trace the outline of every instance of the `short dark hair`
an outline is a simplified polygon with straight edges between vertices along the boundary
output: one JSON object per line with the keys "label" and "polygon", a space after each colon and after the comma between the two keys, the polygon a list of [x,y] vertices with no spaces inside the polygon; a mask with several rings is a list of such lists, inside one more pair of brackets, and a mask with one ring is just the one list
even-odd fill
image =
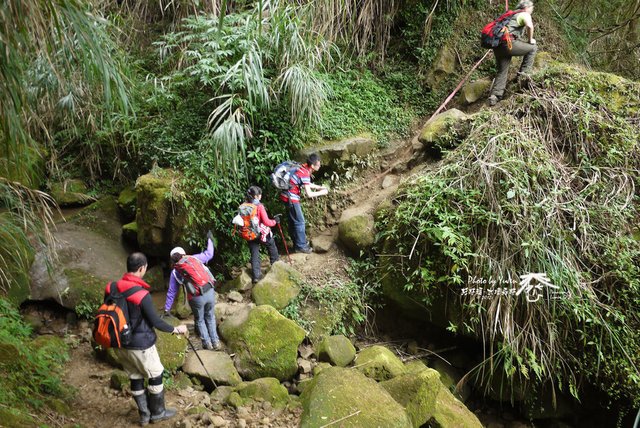
{"label": "short dark hair", "polygon": [[175,253],[174,253],[170,256],[171,262],[175,264],[176,263],[183,257],[186,255],[177,252]]}
{"label": "short dark hair", "polygon": [[319,155],[315,153],[313,153],[309,155],[306,162],[309,166],[316,164],[316,163],[321,161],[321,159]]}
{"label": "short dark hair", "polygon": [[262,190],[260,187],[256,186],[252,186],[247,190],[246,201],[248,202],[252,202],[257,196],[262,195]]}
{"label": "short dark hair", "polygon": [[127,259],[127,272],[131,273],[135,273],[142,267],[148,264],[147,258],[142,252],[136,252],[129,255]]}

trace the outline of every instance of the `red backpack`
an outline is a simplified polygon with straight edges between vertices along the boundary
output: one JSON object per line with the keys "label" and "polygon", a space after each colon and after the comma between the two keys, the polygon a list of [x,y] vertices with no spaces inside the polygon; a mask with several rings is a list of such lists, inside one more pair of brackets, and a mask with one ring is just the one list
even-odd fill
{"label": "red backpack", "polygon": [[94,321],[93,336],[95,342],[105,348],[118,348],[125,347],[131,343],[133,329],[129,321],[128,307],[126,298],[143,289],[141,286],[134,286],[122,293],[117,292],[117,282],[111,282],[110,287],[110,293],[106,296],[103,304],[99,307]]}
{"label": "red backpack", "polygon": [[503,43],[509,46],[514,38],[508,31],[508,25],[514,15],[524,11],[522,10],[510,10],[503,14],[493,21],[487,24],[481,31],[481,46],[488,49],[492,49],[496,48]]}
{"label": "red backpack", "polygon": [[213,287],[215,280],[209,269],[197,258],[189,255],[185,255],[173,266],[182,277],[183,283],[190,294],[195,295],[200,295],[209,290],[204,289],[209,285]]}

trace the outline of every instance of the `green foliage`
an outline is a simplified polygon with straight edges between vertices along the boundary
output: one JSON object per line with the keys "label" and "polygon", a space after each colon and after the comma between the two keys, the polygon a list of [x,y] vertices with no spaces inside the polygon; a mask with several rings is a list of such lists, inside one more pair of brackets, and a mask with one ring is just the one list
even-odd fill
{"label": "green foliage", "polygon": [[0,352],[2,356],[0,366],[0,407],[11,409],[11,413],[25,416],[32,415],[55,398],[64,400],[70,398],[70,392],[62,383],[60,378],[63,370],[64,364],[68,359],[66,346],[63,341],[56,338],[41,340],[30,340],[31,328],[25,324],[16,308],[4,298],[0,298]]}
{"label": "green foliage", "polygon": [[[448,153],[439,168],[415,178],[403,191],[396,210],[379,224],[385,248],[393,248],[401,263],[387,263],[388,273],[404,279],[411,296],[429,305],[431,296],[439,292],[455,296],[464,308],[463,325],[451,324],[448,329],[481,337],[488,345],[488,377],[503,369],[510,379],[537,384],[562,378],[564,388],[577,395],[577,386],[584,378],[606,391],[612,399],[637,400],[640,389],[640,362],[638,358],[640,318],[628,310],[640,296],[640,244],[632,237],[632,227],[638,215],[636,190],[640,179],[640,153],[637,139],[640,86],[615,76],[578,70],[557,64],[535,75],[533,87],[501,110],[476,114],[470,127],[457,128],[445,142],[450,145],[457,139],[458,148]],[[542,272],[561,290],[544,289],[541,301],[531,302],[515,294],[520,274]],[[462,287],[475,287],[472,277],[506,282],[513,293],[505,295],[489,294],[493,286],[480,287],[485,295],[462,294]]]}

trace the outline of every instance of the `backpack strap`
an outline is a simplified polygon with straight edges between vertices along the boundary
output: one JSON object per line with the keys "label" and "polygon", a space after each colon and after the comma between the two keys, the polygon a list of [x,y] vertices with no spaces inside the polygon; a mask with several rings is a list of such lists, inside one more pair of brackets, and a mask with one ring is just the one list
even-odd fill
{"label": "backpack strap", "polygon": [[119,294],[127,298],[139,291],[145,290],[143,287],[139,286],[134,286],[123,292],[122,293],[118,292],[117,287],[117,281],[112,281],[110,284],[110,292],[109,296],[114,296],[118,294]]}

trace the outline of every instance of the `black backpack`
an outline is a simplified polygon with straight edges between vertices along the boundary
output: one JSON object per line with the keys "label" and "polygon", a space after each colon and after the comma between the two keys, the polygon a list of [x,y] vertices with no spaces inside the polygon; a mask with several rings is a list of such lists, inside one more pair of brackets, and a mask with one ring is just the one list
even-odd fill
{"label": "black backpack", "polygon": [[508,11],[486,25],[481,32],[481,46],[488,49],[496,48],[502,43],[509,43],[513,38],[509,33],[507,26],[515,14],[522,12],[524,10],[514,10],[512,11]]}

